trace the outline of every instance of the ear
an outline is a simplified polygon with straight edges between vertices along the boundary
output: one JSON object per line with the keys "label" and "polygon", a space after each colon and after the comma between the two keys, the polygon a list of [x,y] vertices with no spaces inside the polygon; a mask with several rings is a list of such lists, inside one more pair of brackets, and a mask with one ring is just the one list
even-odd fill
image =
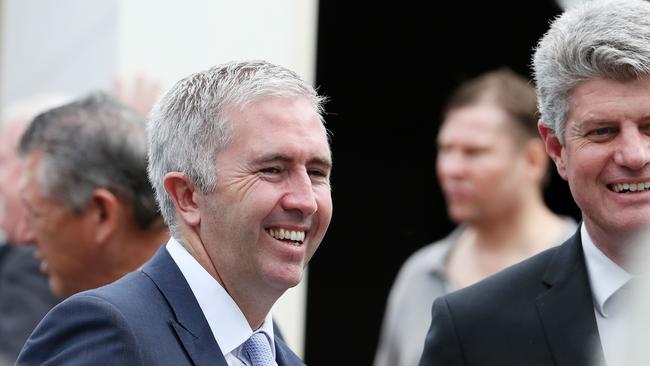
{"label": "ear", "polygon": [[559,175],[564,179],[567,180],[566,167],[566,163],[565,159],[563,155],[563,149],[564,149],[554,131],[549,128],[544,124],[543,120],[540,119],[538,122],[538,129],[542,138],[543,139],[547,154],[549,155],[555,164]]}
{"label": "ear", "polygon": [[102,244],[109,242],[117,230],[121,218],[124,214],[122,205],[117,196],[109,190],[103,189],[96,189],[92,194],[90,203],[86,210],[85,215],[89,215],[88,219],[92,221],[93,225],[96,229],[94,233],[94,238],[97,243]]}
{"label": "ear", "polygon": [[168,172],[163,179],[163,182],[165,189],[174,203],[177,216],[191,226],[196,226],[200,224],[201,219],[200,212],[196,197],[196,186],[192,183],[187,175],[179,172]]}
{"label": "ear", "polygon": [[547,172],[549,162],[549,158],[545,150],[544,142],[538,138],[532,138],[525,144],[525,157],[529,167],[530,178],[535,182],[542,182]]}

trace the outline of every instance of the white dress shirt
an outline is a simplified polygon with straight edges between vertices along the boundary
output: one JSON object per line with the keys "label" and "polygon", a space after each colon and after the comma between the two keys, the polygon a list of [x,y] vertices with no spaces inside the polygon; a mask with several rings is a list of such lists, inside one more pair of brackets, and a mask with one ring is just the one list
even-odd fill
{"label": "white dress shirt", "polygon": [[590,283],[592,292],[595,316],[606,365],[620,365],[625,356],[623,353],[626,349],[626,339],[630,329],[629,318],[632,312],[624,308],[626,304],[621,304],[613,295],[630,280],[633,276],[607,257],[593,242],[583,222],[581,229],[581,239]]}
{"label": "white dress shirt", "polygon": [[[171,238],[165,246],[174,261],[178,266],[189,285],[229,366],[250,366],[249,362],[242,349],[242,344],[254,333],[247,320],[235,302],[225,290],[196,260],[177,240]],[[258,331],[266,335],[275,359],[274,333],[272,317],[270,312]]]}

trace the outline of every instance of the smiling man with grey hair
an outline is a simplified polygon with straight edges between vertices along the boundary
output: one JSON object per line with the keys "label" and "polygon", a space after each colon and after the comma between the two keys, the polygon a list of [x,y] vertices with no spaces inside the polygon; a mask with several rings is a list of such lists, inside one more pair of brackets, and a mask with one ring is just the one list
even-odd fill
{"label": "smiling man with grey hair", "polygon": [[327,132],[321,115],[323,98],[291,70],[263,61],[230,62],[189,76],[174,85],[154,107],[149,120],[149,178],[155,189],[162,214],[173,236],[143,268],[108,286],[74,296],[53,310],[33,335],[21,354],[17,365],[65,364],[70,365],[102,364],[119,365],[304,365],[274,331],[271,309],[277,299],[289,288],[299,284],[305,267],[320,244],[328,227],[332,212],[329,177],[332,164]]}
{"label": "smiling man with grey hair", "polygon": [[642,0],[596,0],[572,7],[555,20],[536,48],[533,63],[541,119],[537,126],[560,176],[567,180],[573,196],[582,213],[580,229],[563,244],[503,271],[475,285],[440,298],[433,304],[432,319],[420,365],[603,365],[627,365],[624,345],[630,329],[630,307],[622,299],[629,284],[639,273],[629,260],[648,242],[637,238],[650,226],[650,79],[650,3]]}

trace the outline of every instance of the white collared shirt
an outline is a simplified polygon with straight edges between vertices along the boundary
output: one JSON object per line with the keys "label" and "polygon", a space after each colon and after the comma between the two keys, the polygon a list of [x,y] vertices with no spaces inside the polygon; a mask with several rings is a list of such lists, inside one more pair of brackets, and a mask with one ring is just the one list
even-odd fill
{"label": "white collared shirt", "polygon": [[626,338],[629,333],[629,318],[631,311],[614,312],[611,306],[612,295],[634,277],[615,263],[594,244],[583,222],[580,232],[587,270],[592,292],[595,316],[604,356],[607,365],[619,365],[624,356],[621,352],[626,350]]}
{"label": "white collared shirt", "polygon": [[[249,366],[247,359],[243,354],[242,344],[254,333],[247,320],[235,302],[225,290],[196,260],[179,242],[172,237],[165,246],[174,261],[178,266],[189,285],[227,362],[229,366]],[[275,349],[272,317],[270,312],[258,332],[262,332],[266,335],[275,359]]]}

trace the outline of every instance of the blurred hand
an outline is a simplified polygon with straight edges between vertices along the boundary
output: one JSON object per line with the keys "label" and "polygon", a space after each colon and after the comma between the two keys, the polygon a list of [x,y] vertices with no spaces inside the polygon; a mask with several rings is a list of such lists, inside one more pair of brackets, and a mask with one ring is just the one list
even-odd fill
{"label": "blurred hand", "polygon": [[140,73],[132,77],[120,76],[115,78],[114,82],[113,93],[120,101],[141,113],[146,117],[162,92],[161,85],[158,81],[149,78]]}

